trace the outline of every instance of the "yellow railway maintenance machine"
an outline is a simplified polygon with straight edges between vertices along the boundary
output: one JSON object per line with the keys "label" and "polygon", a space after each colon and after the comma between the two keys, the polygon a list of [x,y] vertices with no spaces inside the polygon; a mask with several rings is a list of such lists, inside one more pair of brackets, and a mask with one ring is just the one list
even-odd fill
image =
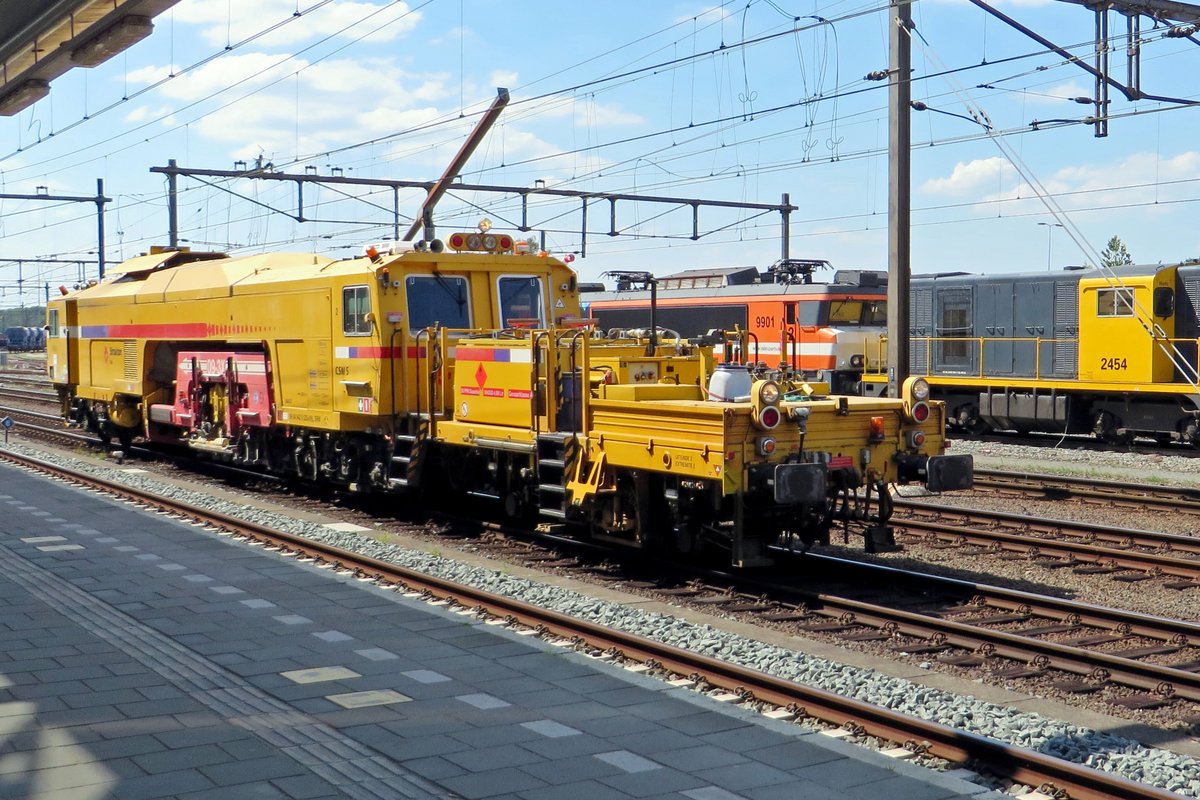
{"label": "yellow railway maintenance machine", "polygon": [[580,320],[576,275],[556,258],[511,254],[511,236],[454,234],[447,240],[460,251],[442,253],[440,243],[369,249],[363,257],[339,261],[309,254],[269,254],[238,258],[209,253],[159,252],[129,260],[103,282],[78,288],[48,303],[48,371],[68,419],[108,439],[181,444],[213,458],[358,491],[404,491],[422,487],[497,499],[512,516],[538,513],[629,544],[692,552],[708,541],[727,549],[735,566],[767,563],[770,545],[824,542],[837,521],[864,531],[868,547],[890,544],[888,483],[919,480],[935,491],[969,487],[972,473],[969,456],[946,457],[942,405],[925,401],[925,383],[913,382],[905,399],[819,398],[794,390],[788,376],[736,364],[714,365],[711,346],[602,338]]}

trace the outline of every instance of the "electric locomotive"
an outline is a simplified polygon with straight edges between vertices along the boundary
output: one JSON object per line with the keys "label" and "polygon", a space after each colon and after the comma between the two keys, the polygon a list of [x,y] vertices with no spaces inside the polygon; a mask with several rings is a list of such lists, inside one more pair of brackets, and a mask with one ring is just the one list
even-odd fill
{"label": "electric locomotive", "polygon": [[1038,272],[990,276],[955,273],[912,277],[910,292],[910,374],[926,376],[936,397],[946,402],[952,426],[979,432],[988,428],[1095,434],[1099,439],[1119,444],[1139,435],[1200,445],[1200,391],[1197,387],[1197,343],[1200,331],[1200,263],[1192,261],[1178,264],[1120,267],[1114,270],[1071,268],[1058,273]]}
{"label": "electric locomotive", "polygon": [[829,283],[815,281],[815,273],[833,268],[824,260],[786,259],[761,272],[755,267],[695,269],[655,278],[646,274],[631,280],[628,273],[617,273],[616,291],[585,294],[586,309],[602,329],[643,329],[652,324],[684,337],[697,337],[713,329],[749,331],[752,339],[750,358],[780,363],[803,373],[809,380],[827,384],[832,393],[879,396],[886,392],[885,360],[887,272],[866,270],[835,270]]}
{"label": "electric locomotive", "polygon": [[944,412],[920,379],[909,382],[904,399],[819,396],[790,368],[716,361],[711,347],[676,339],[601,336],[581,317],[576,273],[556,258],[512,254],[511,236],[485,232],[454,234],[442,241],[371,247],[361,257],[339,261],[312,254],[278,253],[232,258],[219,253],[155,252],[120,264],[104,281],[68,291],[48,303],[48,372],[70,421],[110,440],[179,444],[210,458],[358,492],[438,492],[486,498],[516,517],[539,517],[628,545],[687,553],[719,547],[737,567],[767,563],[775,546],[826,542],[835,523],[862,534],[868,548],[891,545],[889,484],[916,480],[935,492],[971,486],[970,456],[944,456]]}

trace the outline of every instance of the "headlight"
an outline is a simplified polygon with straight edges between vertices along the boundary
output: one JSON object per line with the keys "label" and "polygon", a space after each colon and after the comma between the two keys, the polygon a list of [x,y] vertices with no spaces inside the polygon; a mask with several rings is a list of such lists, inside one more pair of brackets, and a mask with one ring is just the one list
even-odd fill
{"label": "headlight", "polygon": [[910,378],[907,393],[911,397],[913,401],[919,402],[928,401],[930,394],[930,387],[927,381],[923,378]]}
{"label": "headlight", "polygon": [[864,356],[860,354],[854,354],[849,358],[849,363],[852,368],[860,368],[864,366]]}
{"label": "headlight", "polygon": [[781,392],[778,384],[772,381],[764,381],[759,389],[759,397],[762,402],[769,405],[774,405],[779,401]]}

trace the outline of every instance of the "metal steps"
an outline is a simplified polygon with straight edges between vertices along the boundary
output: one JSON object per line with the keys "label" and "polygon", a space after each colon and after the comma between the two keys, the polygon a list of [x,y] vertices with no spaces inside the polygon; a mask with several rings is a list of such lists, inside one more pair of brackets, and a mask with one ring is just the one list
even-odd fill
{"label": "metal steps", "polygon": [[572,462],[575,448],[575,433],[549,432],[539,434],[537,439],[538,505],[540,514],[547,517],[566,520],[569,515],[566,484],[569,476],[568,466]]}

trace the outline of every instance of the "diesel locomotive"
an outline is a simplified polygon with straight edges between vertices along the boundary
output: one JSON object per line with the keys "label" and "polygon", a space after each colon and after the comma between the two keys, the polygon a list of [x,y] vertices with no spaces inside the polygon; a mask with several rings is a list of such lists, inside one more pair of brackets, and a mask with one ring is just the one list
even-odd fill
{"label": "diesel locomotive", "polygon": [[926,376],[935,396],[946,402],[951,425],[966,430],[1005,429],[1096,434],[1102,440],[1121,444],[1139,435],[1200,446],[1200,391],[1197,387],[1197,343],[1200,337],[1200,261],[1176,264],[995,275],[955,273],[913,277],[911,284],[910,373]]}
{"label": "diesel locomotive", "polygon": [[241,257],[171,250],[136,257],[111,270],[104,281],[66,290],[47,304],[47,369],[69,421],[122,444],[138,440],[186,447],[209,458],[357,492],[406,493],[430,491],[486,498],[510,515],[570,525],[593,537],[681,553],[720,549],[736,567],[768,563],[774,547],[826,543],[835,525],[862,535],[868,548],[891,545],[889,485],[917,481],[934,491],[968,488],[973,477],[970,456],[945,456],[945,407],[928,399],[928,383],[911,380],[902,399],[826,396],[814,391],[799,370],[715,357],[711,346],[678,338],[607,336],[581,317],[577,275],[556,257],[512,254],[512,236],[482,232],[455,234],[442,241],[370,247],[358,258],[336,260],[313,254],[273,253]]}

